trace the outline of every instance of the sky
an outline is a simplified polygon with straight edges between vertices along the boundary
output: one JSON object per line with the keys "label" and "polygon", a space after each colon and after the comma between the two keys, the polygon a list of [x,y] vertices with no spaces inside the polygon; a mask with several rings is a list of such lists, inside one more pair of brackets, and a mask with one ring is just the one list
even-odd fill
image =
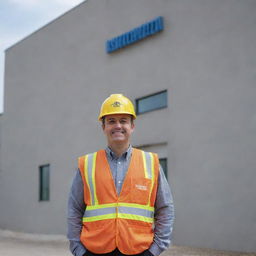
{"label": "sky", "polygon": [[5,50],[7,49],[43,26],[79,4],[85,0],[1,0],[0,3],[0,113],[4,112],[4,63]]}

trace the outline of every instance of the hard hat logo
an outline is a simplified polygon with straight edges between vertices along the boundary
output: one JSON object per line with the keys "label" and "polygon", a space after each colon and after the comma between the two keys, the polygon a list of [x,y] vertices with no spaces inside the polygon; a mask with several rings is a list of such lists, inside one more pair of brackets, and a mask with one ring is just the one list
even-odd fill
{"label": "hard hat logo", "polygon": [[134,117],[132,118],[136,120],[136,116],[133,104],[129,99],[121,94],[112,94],[103,102],[101,107],[100,114],[98,118],[100,121],[104,116],[108,115],[117,114],[128,114]]}
{"label": "hard hat logo", "polygon": [[122,104],[123,106],[123,104],[117,101],[115,102],[112,104],[110,104],[114,107],[121,107]]}

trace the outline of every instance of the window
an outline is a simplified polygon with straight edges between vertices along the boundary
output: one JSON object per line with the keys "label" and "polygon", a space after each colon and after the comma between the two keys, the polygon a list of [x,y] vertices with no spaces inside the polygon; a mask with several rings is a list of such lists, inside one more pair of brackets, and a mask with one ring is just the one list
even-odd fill
{"label": "window", "polygon": [[48,163],[47,165],[43,165],[39,167],[39,187],[40,185],[39,192],[39,201],[49,201],[50,193],[49,189],[50,189],[49,185],[50,175],[50,166]]}
{"label": "window", "polygon": [[137,99],[136,100],[136,112],[137,114],[141,114],[147,112],[167,107],[167,90],[160,92],[147,96]]}
{"label": "window", "polygon": [[160,164],[162,167],[164,173],[166,177],[167,179],[168,177],[167,173],[168,175],[167,165],[167,158],[160,158],[159,160]]}

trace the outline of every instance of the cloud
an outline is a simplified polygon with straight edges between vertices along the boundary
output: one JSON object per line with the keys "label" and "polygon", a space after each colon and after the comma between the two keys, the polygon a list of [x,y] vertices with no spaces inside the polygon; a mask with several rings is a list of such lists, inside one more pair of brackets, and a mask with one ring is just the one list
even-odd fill
{"label": "cloud", "polygon": [[41,4],[39,3],[43,1],[40,0],[9,0],[9,3],[13,5],[17,5],[25,7],[33,7],[39,4]]}
{"label": "cloud", "polygon": [[51,2],[55,2],[57,4],[69,6],[73,6],[77,5],[82,2],[84,1],[78,0],[54,0]]}
{"label": "cloud", "polygon": [[9,3],[15,6],[25,8],[29,8],[53,6],[66,7],[72,7],[82,2],[82,0],[9,0]]}

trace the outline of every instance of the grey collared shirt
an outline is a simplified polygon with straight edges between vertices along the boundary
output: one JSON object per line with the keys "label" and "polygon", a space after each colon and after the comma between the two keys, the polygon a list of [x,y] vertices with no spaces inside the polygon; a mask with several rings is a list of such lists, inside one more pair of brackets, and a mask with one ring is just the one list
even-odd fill
{"label": "grey collared shirt", "polygon": [[[171,242],[174,218],[174,210],[173,199],[169,185],[160,165],[160,174],[158,180],[158,186],[155,204],[155,211],[154,220],[155,218],[154,226],[154,239],[152,244],[149,249],[153,255],[157,256],[169,246]],[[84,202],[84,198],[83,183],[79,169],[77,170],[70,191],[68,203],[68,229],[67,236],[70,242],[70,250],[74,256],[82,256],[86,253],[86,249],[80,241],[80,235],[82,228],[82,218],[86,209],[86,206]],[[105,149],[106,153],[118,195],[120,193],[129,165],[132,152],[132,148],[130,145],[126,152],[120,157],[116,157],[109,147]]]}

